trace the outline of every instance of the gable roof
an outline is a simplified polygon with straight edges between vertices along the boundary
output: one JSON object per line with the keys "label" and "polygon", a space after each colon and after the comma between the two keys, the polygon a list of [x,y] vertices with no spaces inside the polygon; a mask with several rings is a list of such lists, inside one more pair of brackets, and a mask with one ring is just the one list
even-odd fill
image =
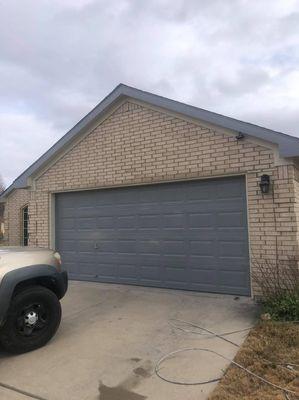
{"label": "gable roof", "polygon": [[119,100],[126,97],[141,101],[157,107],[189,117],[237,132],[241,133],[277,144],[281,157],[294,157],[299,156],[299,138],[295,137],[232,118],[179,102],[122,84],[119,84],[116,88],[59,140],[45,153],[19,176],[0,196],[0,200],[4,200],[11,191],[18,188],[24,188],[28,186],[27,179],[47,164],[61,150],[89,127],[92,123],[106,112]]}

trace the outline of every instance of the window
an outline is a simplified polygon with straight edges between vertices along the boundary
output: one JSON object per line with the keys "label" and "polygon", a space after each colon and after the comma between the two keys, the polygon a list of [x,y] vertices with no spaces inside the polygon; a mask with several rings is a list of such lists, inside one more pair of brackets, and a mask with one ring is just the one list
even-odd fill
{"label": "window", "polygon": [[22,242],[23,246],[28,246],[28,236],[29,238],[28,229],[28,224],[29,220],[28,211],[28,206],[25,206],[22,210]]}

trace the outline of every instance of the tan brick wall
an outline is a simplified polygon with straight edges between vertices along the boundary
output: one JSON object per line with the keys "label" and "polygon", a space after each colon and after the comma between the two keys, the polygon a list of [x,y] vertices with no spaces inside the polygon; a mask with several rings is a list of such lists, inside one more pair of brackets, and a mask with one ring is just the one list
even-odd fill
{"label": "tan brick wall", "polygon": [[8,198],[5,205],[5,211],[4,215],[5,221],[5,235],[4,240],[10,245],[22,245],[22,220],[21,216],[22,212],[22,208],[30,202],[30,191],[22,189],[19,189],[12,192],[12,193]]}
{"label": "tan brick wall", "polygon": [[[299,170],[296,166],[296,168],[294,168],[294,183],[295,201],[295,210],[296,220],[299,227]],[[299,242],[299,229],[297,229],[297,234],[298,244]]]}
{"label": "tan brick wall", "polygon": [[[283,258],[296,254],[298,237],[295,204],[294,166],[275,166],[273,150],[246,138],[237,142],[234,133],[230,135],[174,116],[133,103],[128,102],[123,105],[62,157],[36,180],[36,189],[30,202],[30,244],[48,246],[50,241],[49,215],[50,211],[50,193],[58,191],[116,186],[239,174],[247,175],[247,183],[250,247],[252,257],[274,258],[277,256]],[[259,187],[259,178],[264,173],[270,174],[273,183],[273,193],[262,196]]]}

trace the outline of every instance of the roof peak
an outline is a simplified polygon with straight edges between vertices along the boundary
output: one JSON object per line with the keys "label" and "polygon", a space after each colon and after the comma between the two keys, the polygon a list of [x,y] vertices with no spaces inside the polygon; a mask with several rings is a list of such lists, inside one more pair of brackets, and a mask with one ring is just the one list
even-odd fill
{"label": "roof peak", "polygon": [[123,83],[120,83],[95,107],[70,130],[60,139],[45,153],[22,173],[6,190],[0,197],[3,200],[13,189],[27,187],[28,183],[28,178],[49,162],[62,148],[70,143],[88,127],[91,123],[102,115],[117,101],[122,97],[127,97],[144,102],[169,111],[177,113],[237,132],[241,133],[277,144],[281,157],[295,157],[299,156],[299,138],[246,122],[242,121],[177,101],[136,88]]}

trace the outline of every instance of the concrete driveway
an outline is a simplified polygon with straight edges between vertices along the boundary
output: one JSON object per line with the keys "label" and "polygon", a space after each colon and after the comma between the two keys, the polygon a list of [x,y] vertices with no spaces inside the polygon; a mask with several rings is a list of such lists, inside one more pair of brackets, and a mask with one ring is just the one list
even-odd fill
{"label": "concrete driveway", "polygon": [[[138,287],[94,283],[72,282],[68,293],[63,301],[63,320],[59,331],[53,340],[45,347],[34,352],[18,356],[8,356],[0,352],[0,381],[4,383],[32,393],[47,400],[174,400],[206,400],[216,383],[197,386],[183,386],[171,384],[161,380],[154,373],[154,365],[160,357],[169,352],[185,347],[197,347],[213,349],[231,358],[236,354],[236,347],[218,339],[183,332],[170,326],[169,319],[176,318],[196,323],[219,333],[246,328],[254,323],[256,308],[249,298],[236,299],[232,296]],[[220,376],[228,364],[225,360],[206,352],[187,352],[178,355],[165,362],[161,371],[167,378],[186,381],[208,380]],[[29,398],[0,387],[0,398],[11,400],[25,400]],[[246,333],[231,334],[230,339],[240,343],[244,340]]]}

